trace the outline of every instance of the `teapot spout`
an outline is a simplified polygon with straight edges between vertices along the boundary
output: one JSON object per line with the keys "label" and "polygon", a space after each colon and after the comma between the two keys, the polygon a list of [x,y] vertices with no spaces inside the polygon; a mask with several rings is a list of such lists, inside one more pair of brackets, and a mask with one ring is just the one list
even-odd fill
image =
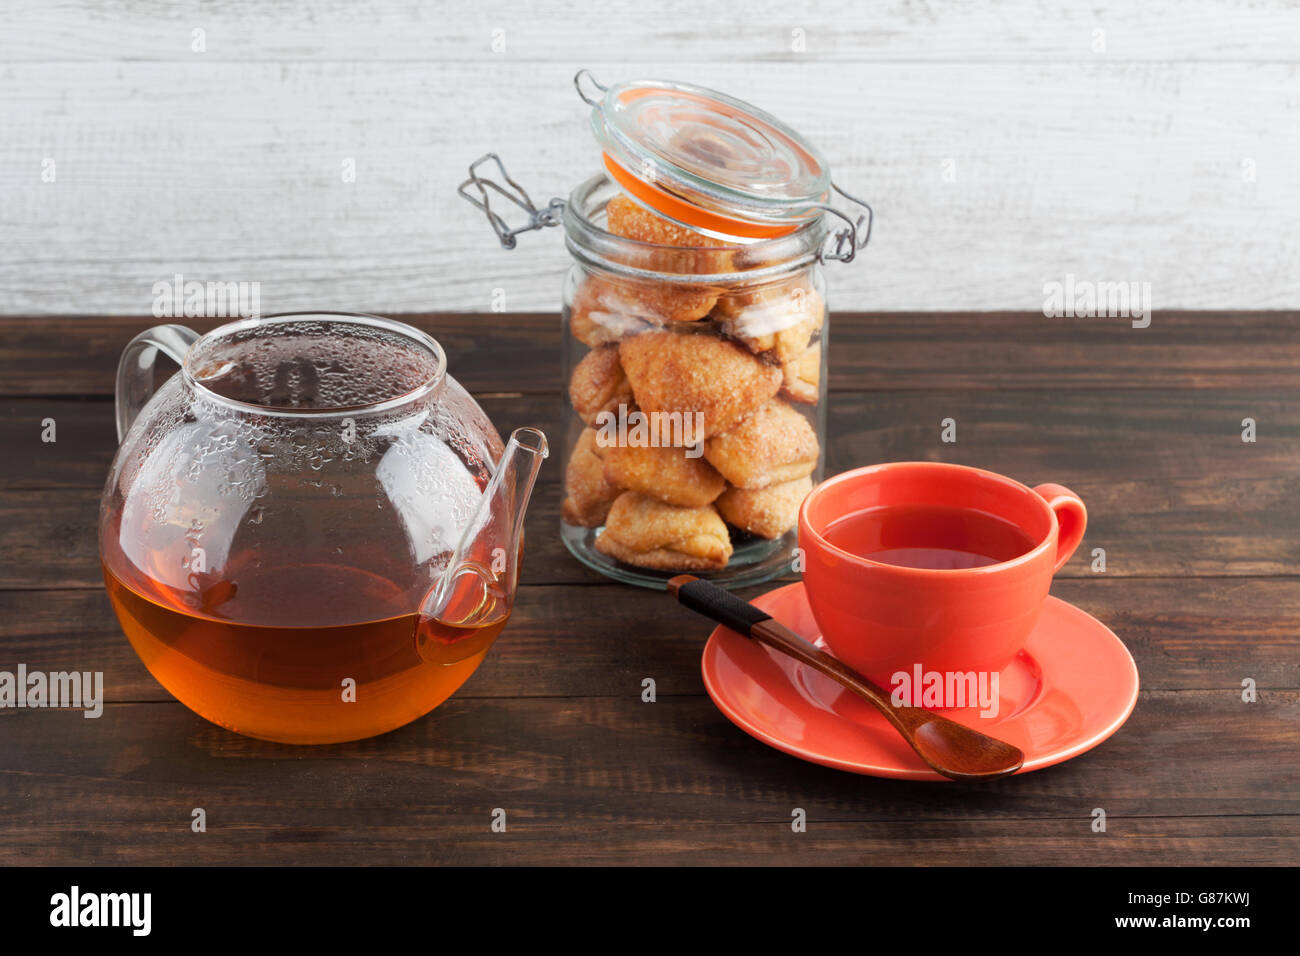
{"label": "teapot spout", "polygon": [[443,575],[425,599],[420,616],[454,628],[482,628],[498,622],[503,623],[511,611],[516,590],[522,547],[524,517],[541,463],[549,455],[546,436],[537,428],[523,427],[513,431],[496,470]]}

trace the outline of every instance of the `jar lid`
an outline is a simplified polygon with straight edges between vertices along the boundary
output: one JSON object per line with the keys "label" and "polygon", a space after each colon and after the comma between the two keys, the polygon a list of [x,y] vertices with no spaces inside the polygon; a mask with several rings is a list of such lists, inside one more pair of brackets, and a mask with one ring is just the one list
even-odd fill
{"label": "jar lid", "polygon": [[[592,106],[591,126],[603,150],[607,172],[630,196],[660,215],[697,231],[716,236],[760,239],[786,235],[825,213],[832,185],[829,166],[818,150],[801,135],[767,112],[721,93],[698,86],[664,81],[631,81],[603,88],[584,70],[574,77],[580,96]],[[581,85],[584,75],[603,93],[599,98],[588,97]]]}

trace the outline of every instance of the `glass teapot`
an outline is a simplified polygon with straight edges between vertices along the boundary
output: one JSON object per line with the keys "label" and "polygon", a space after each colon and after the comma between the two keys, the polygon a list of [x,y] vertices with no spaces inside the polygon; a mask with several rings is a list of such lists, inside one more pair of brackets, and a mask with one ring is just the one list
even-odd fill
{"label": "glass teapot", "polygon": [[[446,371],[446,356],[436,340],[405,324],[374,316],[334,313],[298,313],[241,320],[202,335],[175,324],[149,329],[129,343],[118,368],[116,406],[119,447],[102,497],[99,547],[107,588],[122,627],[151,674],[185,705],[223,727],[254,737],[293,743],[335,743],[384,733],[425,715],[452,694],[475,670],[509,617],[516,587],[524,513],[548,443],[539,429],[519,428],[505,445],[481,408]],[[160,351],[182,367],[154,392],[154,364]]]}

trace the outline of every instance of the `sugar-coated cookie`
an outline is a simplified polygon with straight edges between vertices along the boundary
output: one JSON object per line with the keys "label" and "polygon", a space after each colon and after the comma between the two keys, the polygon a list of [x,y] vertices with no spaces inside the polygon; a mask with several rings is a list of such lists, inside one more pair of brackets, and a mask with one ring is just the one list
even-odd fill
{"label": "sugar-coated cookie", "polygon": [[820,449],[816,433],[808,420],[784,400],[773,399],[731,429],[708,439],[705,444],[705,457],[730,483],[740,488],[759,489],[809,475],[816,467]]}
{"label": "sugar-coated cookie", "polygon": [[580,436],[568,460],[565,478],[565,498],[562,504],[562,517],[566,523],[588,527],[597,527],[603,524],[612,504],[622,491],[604,479],[604,463],[601,459],[595,431],[588,427]]}
{"label": "sugar-coated cookie", "polygon": [[744,531],[768,539],[777,539],[796,526],[800,506],[812,487],[811,477],[806,476],[760,489],[749,489],[730,487],[717,499],[716,506],[726,522]]}
{"label": "sugar-coated cookie", "polygon": [[575,338],[592,348],[622,339],[650,328],[678,321],[695,321],[709,315],[716,303],[718,292],[708,287],[635,279],[615,279],[602,275],[588,274],[581,279],[570,309],[570,329]]}
{"label": "sugar-coated cookie", "polygon": [[725,567],[732,554],[732,547],[726,525],[713,507],[683,508],[669,505],[647,495],[628,490],[618,497],[609,511],[604,528],[595,541],[596,549],[614,559],[642,567],[660,570],[717,570]]}
{"label": "sugar-coated cookie", "polygon": [[[610,232],[621,237],[662,247],[658,250],[645,250],[631,265],[673,275],[699,275],[729,273],[733,268],[733,251],[736,245],[701,234],[648,211],[626,196],[617,195],[606,203],[606,224]],[[646,284],[635,292],[648,309],[666,322],[699,320],[709,315],[716,304],[721,290],[707,285],[664,281]]]}
{"label": "sugar-coated cookie", "polygon": [[662,325],[664,321],[621,284],[603,276],[587,275],[581,279],[570,308],[569,323],[570,332],[582,343],[593,349]]}
{"label": "sugar-coated cookie", "polygon": [[[732,289],[721,295],[715,311],[719,318],[737,318],[752,313],[754,323],[761,323],[760,316],[764,313],[775,315],[794,315],[812,320],[817,328],[821,327],[825,312],[825,302],[806,272],[801,272],[794,277]],[[782,325],[790,324],[788,320],[778,323]]]}
{"label": "sugar-coated cookie", "polygon": [[603,411],[617,412],[620,405],[631,407],[633,400],[632,391],[620,364],[617,346],[612,344],[594,349],[586,354],[575,367],[569,385],[569,396],[573,408],[587,425],[596,425],[599,413]]}
{"label": "sugar-coated cookie", "polygon": [[783,379],[780,394],[787,399],[806,404],[818,404],[822,355],[822,347],[819,341],[810,346],[803,354],[781,366]]}
{"label": "sugar-coated cookie", "polygon": [[700,413],[703,437],[722,432],[775,396],[782,383],[781,370],[760,360],[744,347],[708,334],[680,334],[669,332],[650,332],[624,340],[619,347],[621,363],[640,409],[648,413]]}
{"label": "sugar-coated cookie", "polygon": [[641,492],[669,504],[681,507],[701,507],[714,501],[725,489],[726,483],[719,473],[702,457],[689,457],[685,448],[623,445],[603,449],[605,481],[622,488]]}
{"label": "sugar-coated cookie", "polygon": [[689,248],[701,248],[734,245],[702,234],[649,211],[625,195],[618,194],[607,201],[605,208],[608,231],[622,237],[653,244]]}
{"label": "sugar-coated cookie", "polygon": [[776,364],[783,364],[797,358],[806,351],[815,333],[823,327],[825,319],[824,303],[820,295],[809,285],[792,285],[787,282],[721,297],[714,313],[724,332]]}
{"label": "sugar-coated cookie", "polygon": [[801,356],[808,348],[815,330],[812,321],[802,318],[790,325],[771,331],[749,333],[755,330],[742,328],[740,320],[723,320],[721,327],[725,334],[745,344],[749,349],[774,364],[784,364]]}

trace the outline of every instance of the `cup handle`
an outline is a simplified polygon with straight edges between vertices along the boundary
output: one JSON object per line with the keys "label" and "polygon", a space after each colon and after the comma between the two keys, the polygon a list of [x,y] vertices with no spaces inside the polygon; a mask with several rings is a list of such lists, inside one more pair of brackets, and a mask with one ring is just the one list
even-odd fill
{"label": "cup handle", "polygon": [[1059,528],[1058,533],[1057,551],[1054,573],[1062,568],[1068,561],[1082,541],[1087,526],[1087,511],[1080,497],[1062,485],[1051,483],[1037,485],[1033,490],[1047,501],[1057,518]]}
{"label": "cup handle", "polygon": [[188,349],[199,338],[199,334],[182,325],[166,324],[149,329],[134,337],[122,353],[117,370],[115,397],[117,433],[120,444],[138,414],[154,393],[154,367],[158,351],[162,351],[177,364],[181,364]]}

